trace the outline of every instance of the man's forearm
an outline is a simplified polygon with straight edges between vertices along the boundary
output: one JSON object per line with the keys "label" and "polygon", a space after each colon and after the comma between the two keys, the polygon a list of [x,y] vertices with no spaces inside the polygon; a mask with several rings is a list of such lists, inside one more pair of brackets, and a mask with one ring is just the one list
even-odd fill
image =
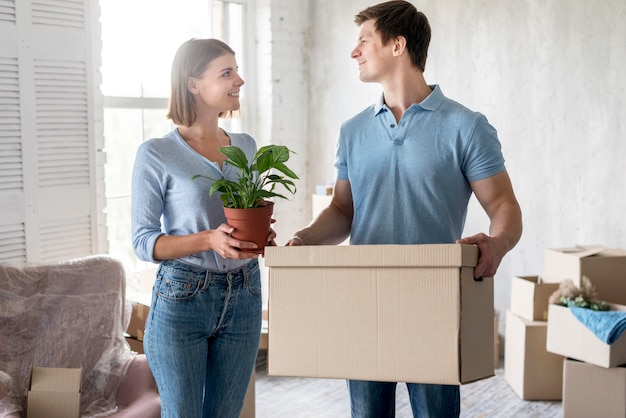
{"label": "man's forearm", "polygon": [[351,217],[345,214],[331,203],[331,205],[322,210],[318,216],[308,225],[304,228],[296,232],[291,239],[298,239],[300,245],[336,245],[341,243],[349,236],[351,224]]}
{"label": "man's forearm", "polygon": [[522,231],[522,218],[520,208],[516,201],[512,201],[503,204],[491,221],[490,226],[490,236],[498,241],[503,253],[506,253],[515,247],[521,237]]}

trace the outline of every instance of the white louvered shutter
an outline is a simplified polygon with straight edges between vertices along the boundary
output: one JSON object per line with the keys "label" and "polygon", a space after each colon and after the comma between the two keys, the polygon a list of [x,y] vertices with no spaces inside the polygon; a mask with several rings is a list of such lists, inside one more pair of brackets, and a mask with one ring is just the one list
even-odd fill
{"label": "white louvered shutter", "polygon": [[104,230],[102,164],[102,100],[99,90],[100,44],[97,1],[81,0],[0,0],[0,262],[47,262],[104,252],[106,248],[106,234]]}

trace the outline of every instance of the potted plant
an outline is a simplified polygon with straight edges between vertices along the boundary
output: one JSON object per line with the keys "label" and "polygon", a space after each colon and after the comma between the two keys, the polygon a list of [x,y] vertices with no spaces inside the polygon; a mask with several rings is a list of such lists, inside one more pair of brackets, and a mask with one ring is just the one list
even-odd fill
{"label": "potted plant", "polygon": [[231,236],[241,240],[255,242],[259,247],[255,252],[262,253],[270,230],[274,202],[268,199],[276,197],[286,199],[288,198],[276,191],[276,186],[280,185],[293,195],[296,191],[295,184],[292,179],[299,179],[297,175],[285,165],[293,151],[282,145],[268,145],[260,148],[250,162],[240,147],[232,146],[220,147],[219,151],[226,155],[225,163],[235,167],[239,170],[237,181],[225,179],[212,179],[203,175],[195,175],[192,180],[202,177],[214,181],[209,190],[211,196],[217,192],[221,193],[220,197],[223,203],[227,223],[236,229]]}

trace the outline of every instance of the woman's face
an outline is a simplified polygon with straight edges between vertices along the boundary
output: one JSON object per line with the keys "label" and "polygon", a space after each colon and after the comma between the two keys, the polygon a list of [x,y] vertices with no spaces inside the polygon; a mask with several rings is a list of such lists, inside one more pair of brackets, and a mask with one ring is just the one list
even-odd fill
{"label": "woman's face", "polygon": [[234,54],[227,53],[215,59],[208,64],[205,70],[198,78],[190,77],[188,81],[188,86],[189,90],[196,98],[196,104],[200,112],[204,109],[214,111],[218,113],[237,110],[240,108],[239,94],[244,81],[239,75],[237,71],[238,68]]}

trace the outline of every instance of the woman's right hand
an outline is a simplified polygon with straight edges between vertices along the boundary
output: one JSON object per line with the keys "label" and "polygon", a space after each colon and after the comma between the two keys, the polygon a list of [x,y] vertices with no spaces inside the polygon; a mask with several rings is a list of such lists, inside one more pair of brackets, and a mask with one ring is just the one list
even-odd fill
{"label": "woman's right hand", "polygon": [[242,241],[232,237],[231,235],[235,228],[232,227],[226,224],[222,224],[215,230],[206,232],[212,232],[211,239],[211,248],[224,258],[235,259],[241,259],[258,258],[259,254],[258,253],[246,251],[246,249],[251,250],[255,250],[259,247],[254,242]]}
{"label": "woman's right hand", "polygon": [[243,260],[243,259],[258,258],[259,254],[251,251],[258,248],[255,243],[236,239],[231,236],[234,228],[226,224],[222,224],[216,229],[206,230],[191,234],[178,236],[162,234],[156,241],[154,248],[154,259],[158,261],[178,258],[213,250],[219,254],[223,258]]}

